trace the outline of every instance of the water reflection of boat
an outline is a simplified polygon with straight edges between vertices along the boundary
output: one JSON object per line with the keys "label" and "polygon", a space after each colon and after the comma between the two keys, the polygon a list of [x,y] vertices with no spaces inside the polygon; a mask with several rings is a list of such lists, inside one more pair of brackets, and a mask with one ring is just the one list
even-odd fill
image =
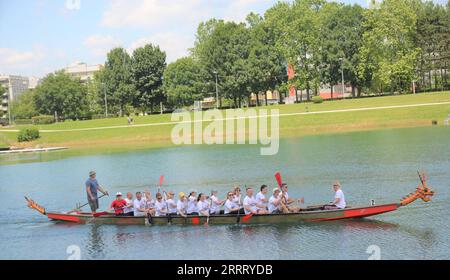
{"label": "water reflection of boat", "polygon": [[[41,206],[29,198],[26,198],[29,207],[34,209],[52,220],[82,224],[90,223],[101,224],[140,225],[150,224],[155,225],[177,224],[182,225],[217,224],[265,224],[286,223],[295,224],[303,222],[311,222],[330,221],[348,219],[363,218],[394,211],[413,202],[419,198],[426,202],[430,201],[434,193],[428,186],[424,178],[420,176],[421,182],[414,192],[403,198],[400,202],[381,205],[354,207],[349,207],[342,209],[325,210],[323,206],[313,206],[305,208],[297,213],[271,214],[259,215],[225,215],[195,216],[181,217],[183,216],[171,216],[153,217],[149,219],[146,217],[132,217],[116,216],[111,214],[95,217],[90,213],[68,212],[70,213],[52,212],[48,212]],[[371,225],[362,223],[360,225]]]}

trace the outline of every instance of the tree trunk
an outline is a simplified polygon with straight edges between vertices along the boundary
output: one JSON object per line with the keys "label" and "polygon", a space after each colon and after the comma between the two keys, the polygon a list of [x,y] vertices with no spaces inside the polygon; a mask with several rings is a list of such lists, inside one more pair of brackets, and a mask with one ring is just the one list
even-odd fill
{"label": "tree trunk", "polygon": [[351,85],[352,91],[352,98],[355,98],[355,89],[356,89],[354,85]]}
{"label": "tree trunk", "polygon": [[259,99],[259,93],[260,92],[256,93],[256,106],[259,107],[260,106]]}
{"label": "tree trunk", "polygon": [[333,100],[334,87],[335,86],[331,85],[331,100]]}
{"label": "tree trunk", "polygon": [[266,90],[264,94],[265,98],[265,106],[269,105],[268,104],[267,96],[267,92]]}

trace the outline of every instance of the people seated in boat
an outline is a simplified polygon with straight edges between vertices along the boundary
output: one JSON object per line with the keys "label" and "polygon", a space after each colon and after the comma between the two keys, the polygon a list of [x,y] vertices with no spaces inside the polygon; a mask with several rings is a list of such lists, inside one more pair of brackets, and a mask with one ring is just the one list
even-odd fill
{"label": "people seated in boat", "polygon": [[238,214],[238,213],[240,210],[240,208],[238,204],[234,202],[234,196],[233,192],[228,192],[226,202],[225,200],[224,209],[224,214]]}
{"label": "people seated in boat", "polygon": [[133,199],[133,194],[131,192],[127,192],[126,197],[124,199],[126,202],[126,207],[124,209],[124,215],[127,216],[134,216],[134,211],[133,204],[134,206]]}
{"label": "people seated in boat", "polygon": [[268,210],[270,214],[278,214],[283,212],[282,209],[281,201],[282,197],[280,194],[281,192],[279,188],[274,188],[272,193],[273,193],[269,200],[268,205]]}
{"label": "people seated in boat", "polygon": [[267,194],[268,190],[268,189],[267,185],[262,185],[260,188],[260,192],[256,195],[256,199],[258,204],[264,206],[266,209],[267,211],[268,204],[268,200],[265,195]]}
{"label": "people seated in boat", "polygon": [[99,208],[98,194],[98,190],[99,191],[105,195],[109,195],[107,191],[102,188],[99,184],[96,178],[96,172],[92,170],[89,174],[89,178],[86,180],[85,185],[87,194],[87,198],[92,214],[95,214],[97,209]]}
{"label": "people seated in boat", "polygon": [[176,215],[177,213],[177,205],[174,199],[174,197],[175,195],[173,191],[169,191],[167,194],[167,198],[166,203],[167,204],[168,212],[171,215]]}
{"label": "people seated in boat", "polygon": [[242,199],[241,190],[239,186],[234,186],[233,191],[232,189],[233,193],[233,202],[239,205],[242,205]]}
{"label": "people seated in boat", "polygon": [[201,193],[200,193],[197,200],[197,206],[198,214],[201,216],[209,216],[210,204],[205,194]]}
{"label": "people seated in boat", "polygon": [[341,186],[339,181],[335,181],[333,184],[333,189],[335,192],[334,200],[328,204],[324,206],[324,209],[327,210],[339,209],[343,209],[346,207],[346,203],[344,194],[342,190],[341,191]]}
{"label": "people seated in boat", "polygon": [[198,215],[197,202],[196,192],[197,193],[195,190],[192,190],[189,195],[188,199],[187,215]]}
{"label": "people seated in boat", "polygon": [[165,216],[168,214],[168,210],[166,202],[163,198],[162,194],[158,192],[156,195],[155,208],[155,216],[157,217],[161,216]]}
{"label": "people seated in boat", "polygon": [[268,212],[269,211],[265,210],[265,206],[261,205],[258,204],[257,201],[253,195],[253,188],[249,187],[246,190],[246,197],[245,197],[243,202],[244,210],[246,215],[253,214],[267,214]]}
{"label": "people seated in boat", "polygon": [[179,195],[178,193],[179,199],[177,203],[177,211],[178,215],[183,216],[181,217],[186,217],[187,215],[187,210],[188,204],[187,199],[184,192],[180,192]]}
{"label": "people seated in boat", "polygon": [[136,197],[133,202],[134,216],[145,216],[147,211],[146,212],[145,205],[145,201],[142,196],[142,193],[140,192],[136,192]]}
{"label": "people seated in boat", "polygon": [[282,207],[285,206],[290,213],[295,213],[300,211],[300,207],[292,204],[296,203],[294,202],[304,203],[304,198],[301,198],[297,200],[290,197],[289,196],[288,192],[288,188],[287,184],[282,184],[281,191],[281,195],[283,196],[282,201]]}
{"label": "people seated in boat", "polygon": [[156,212],[155,204],[155,200],[152,198],[151,193],[151,192],[147,190],[144,194],[146,196],[144,197],[146,213],[152,216],[155,216]]}
{"label": "people seated in boat", "polygon": [[210,199],[211,201],[210,214],[215,215],[223,214],[223,211],[221,211],[221,207],[225,202],[224,200],[220,200],[217,196],[218,193],[217,190],[212,190]]}
{"label": "people seated in boat", "polygon": [[121,192],[117,192],[116,194],[116,198],[111,204],[110,208],[114,210],[116,216],[124,216],[124,208],[125,208],[127,204],[125,200],[122,198],[122,194]]}

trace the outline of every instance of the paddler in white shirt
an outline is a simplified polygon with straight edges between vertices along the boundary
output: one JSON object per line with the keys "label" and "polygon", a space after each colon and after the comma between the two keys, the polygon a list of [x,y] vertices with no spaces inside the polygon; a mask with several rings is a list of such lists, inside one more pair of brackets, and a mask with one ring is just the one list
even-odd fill
{"label": "paddler in white shirt", "polygon": [[239,205],[235,203],[233,197],[233,193],[231,192],[230,191],[227,195],[227,200],[225,201],[224,214],[238,214],[238,211],[240,211]]}
{"label": "paddler in white shirt", "polygon": [[268,210],[270,214],[278,214],[283,212],[282,209],[281,200],[280,189],[278,188],[274,188],[273,190],[273,194],[270,198],[268,204]]}
{"label": "paddler in white shirt", "polygon": [[268,212],[263,205],[259,205],[253,195],[253,189],[250,187],[246,189],[246,193],[247,195],[244,199],[243,203],[244,209],[246,215],[253,214],[267,214]]}
{"label": "paddler in white shirt", "polygon": [[198,197],[197,207],[199,215],[202,216],[209,216],[210,204],[205,194],[201,193],[200,193]]}
{"label": "paddler in white shirt", "polygon": [[264,206],[267,210],[268,202],[269,200],[267,199],[265,195],[267,194],[268,190],[268,189],[267,185],[262,185],[260,188],[260,192],[256,195],[256,199],[258,204]]}
{"label": "paddler in white shirt", "polygon": [[187,215],[198,215],[197,202],[196,191],[194,190],[193,189],[190,193],[189,197],[186,199],[188,200]]}
{"label": "paddler in white shirt", "polygon": [[158,192],[156,195],[156,199],[155,206],[156,211],[155,215],[156,217],[160,216],[164,216],[168,214],[168,211],[166,202],[163,198],[162,194]]}
{"label": "paddler in white shirt", "polygon": [[281,194],[283,197],[282,201],[284,205],[288,210],[291,213],[295,213],[299,212],[301,208],[299,206],[293,205],[292,204],[296,202],[303,203],[304,203],[304,198],[299,198],[301,199],[296,200],[290,197],[289,196],[288,192],[288,188],[287,184],[282,184],[281,191],[282,191]]}
{"label": "paddler in white shirt", "polygon": [[187,215],[187,209],[188,203],[184,192],[180,192],[178,196],[179,196],[179,199],[177,203],[177,213],[181,216],[186,217]]}
{"label": "paddler in white shirt", "polygon": [[221,209],[220,211],[221,206],[226,202],[223,200],[219,200],[217,196],[218,192],[217,190],[212,190],[210,199],[211,203],[210,210],[210,214],[214,215],[218,215],[221,214]]}
{"label": "paddler in white shirt", "polygon": [[177,213],[177,205],[174,200],[174,193],[173,191],[169,191],[167,194],[167,198],[166,202],[168,210],[168,213],[172,215],[176,215]]}

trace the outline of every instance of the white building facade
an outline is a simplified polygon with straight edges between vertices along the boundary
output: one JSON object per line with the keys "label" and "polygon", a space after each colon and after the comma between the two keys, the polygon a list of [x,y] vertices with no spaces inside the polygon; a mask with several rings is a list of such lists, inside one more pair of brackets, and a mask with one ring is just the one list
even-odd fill
{"label": "white building facade", "polygon": [[3,118],[10,118],[9,110],[11,105],[10,105],[12,101],[16,100],[21,94],[29,89],[29,78],[21,76],[13,75],[5,75],[0,77],[0,85],[5,89],[5,93],[1,96],[0,117]]}
{"label": "white building facade", "polygon": [[103,65],[99,64],[95,65],[88,65],[85,63],[81,62],[77,62],[71,65],[70,65],[64,69],[65,73],[69,74],[71,77],[75,78],[79,78],[82,83],[85,84],[94,79],[94,74],[99,71],[103,68]]}

